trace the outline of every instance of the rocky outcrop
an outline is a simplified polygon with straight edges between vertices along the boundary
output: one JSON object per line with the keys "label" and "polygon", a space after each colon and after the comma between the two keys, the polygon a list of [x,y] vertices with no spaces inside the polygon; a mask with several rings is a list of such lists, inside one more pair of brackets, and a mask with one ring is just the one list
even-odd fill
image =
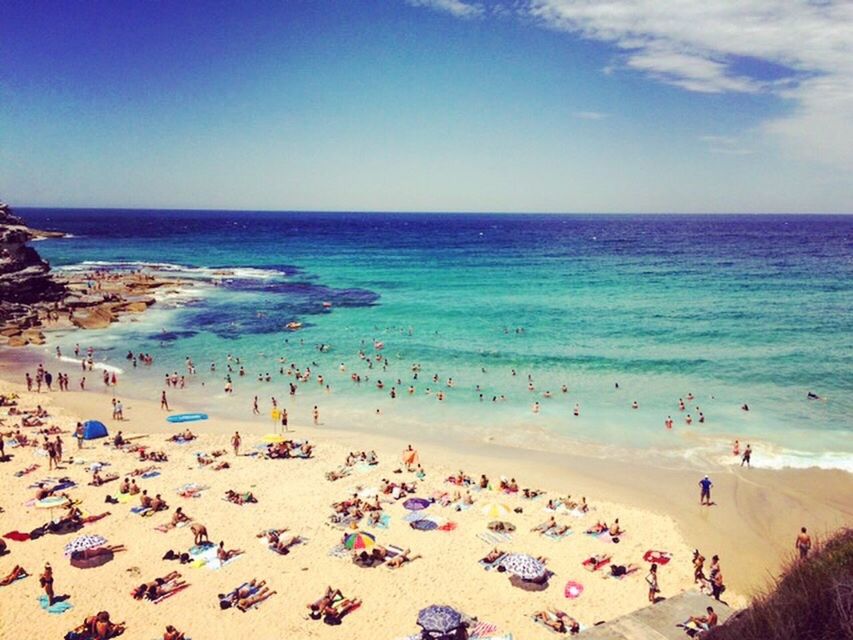
{"label": "rocky outcrop", "polygon": [[141,313],[157,301],[151,294],[164,285],[182,286],[186,284],[176,280],[159,279],[140,272],[100,272],[89,274],[52,275],[48,264],[27,243],[35,238],[64,237],[62,232],[32,230],[4,204],[0,203],[0,344],[11,346],[39,345],[45,343],[45,336],[40,329],[48,327],[65,328],[72,326],[84,329],[103,329],[118,320],[121,315]]}
{"label": "rocky outcrop", "polygon": [[22,220],[13,214],[8,205],[0,203],[0,325],[13,322],[19,326],[28,327],[38,325],[38,312],[35,306],[44,303],[56,302],[62,299],[66,292],[64,285],[51,278],[49,266],[27,242],[35,238],[45,237],[46,233],[29,229]]}

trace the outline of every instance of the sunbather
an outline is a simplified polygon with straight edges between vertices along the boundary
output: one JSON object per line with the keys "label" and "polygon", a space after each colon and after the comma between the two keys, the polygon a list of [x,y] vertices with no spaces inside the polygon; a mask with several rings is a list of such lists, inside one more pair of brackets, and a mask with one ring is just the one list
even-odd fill
{"label": "sunbather", "polygon": [[243,550],[237,549],[226,550],[224,546],[224,541],[220,541],[217,551],[217,557],[222,563],[226,562],[235,557],[243,553]]}
{"label": "sunbather", "polygon": [[173,625],[167,625],[166,629],[163,635],[163,640],[185,640],[185,633],[178,631]]}
{"label": "sunbather", "polygon": [[548,520],[538,525],[530,530],[533,532],[544,533],[550,531],[558,526],[554,516],[551,516]]}
{"label": "sunbather", "polygon": [[237,608],[244,612],[263,601],[276,594],[276,591],[271,591],[268,587],[263,587],[252,595],[244,598],[240,598],[236,603]]}
{"label": "sunbather", "polygon": [[182,511],[182,507],[178,506],[171,519],[171,526],[175,527],[182,523],[189,522],[191,521],[191,518]]}
{"label": "sunbather", "polygon": [[577,634],[580,630],[580,625],[576,620],[564,612],[554,609],[536,612],[533,616],[535,620],[541,622],[558,633],[566,633]]}
{"label": "sunbather", "polygon": [[133,590],[132,594],[135,599],[140,599],[157,600],[187,585],[187,583],[180,580],[181,576],[179,572],[173,571],[163,577],[157,578],[150,582],[141,584]]}
{"label": "sunbather", "polygon": [[497,548],[495,548],[487,554],[481,561],[487,564],[492,564],[497,561],[505,555],[505,553]]}
{"label": "sunbather", "polygon": [[386,566],[393,569],[401,567],[404,564],[415,560],[422,557],[421,555],[411,556],[411,549],[406,549],[406,550],[387,561]]}
{"label": "sunbather", "polygon": [[597,554],[585,559],[581,565],[591,571],[596,571],[607,564],[611,562],[611,556],[604,554]]}
{"label": "sunbather", "polygon": [[333,589],[330,585],[323,596],[315,602],[306,606],[311,610],[311,617],[315,619],[319,619],[327,608],[338,598],[343,598],[342,592],[338,589]]}
{"label": "sunbather", "polygon": [[169,508],[167,503],[163,500],[160,494],[156,494],[155,498],[151,500],[150,505],[151,509],[156,512],[166,510]]}
{"label": "sunbather", "polygon": [[276,536],[274,541],[270,542],[269,548],[278,553],[284,555],[288,554],[290,549],[294,546],[302,542],[302,538],[299,536],[293,536],[286,540],[283,540]]}
{"label": "sunbather", "polygon": [[619,523],[619,519],[617,518],[610,527],[608,531],[612,538],[620,535],[624,533],[624,531],[621,527]]}
{"label": "sunbather", "polygon": [[106,640],[117,636],[123,633],[126,628],[125,622],[117,623],[113,623],[110,619],[109,613],[105,611],[101,611],[97,615],[86,618],[83,623],[74,631],[82,638],[87,638],[93,640]]}
{"label": "sunbather", "polygon": [[219,594],[220,608],[225,609],[229,608],[257,593],[264,588],[266,582],[253,579],[250,582],[246,583],[228,594]]}
{"label": "sunbather", "polygon": [[619,565],[611,564],[610,569],[612,577],[622,577],[636,572],[640,569],[639,565],[632,563],[626,566],[624,565]]}
{"label": "sunbather", "polygon": [[585,531],[588,534],[599,534],[610,530],[606,522],[597,522],[597,523]]}
{"label": "sunbather", "polygon": [[19,565],[15,565],[10,573],[5,576],[0,582],[0,586],[6,586],[11,584],[17,580],[29,575],[25,569]]}

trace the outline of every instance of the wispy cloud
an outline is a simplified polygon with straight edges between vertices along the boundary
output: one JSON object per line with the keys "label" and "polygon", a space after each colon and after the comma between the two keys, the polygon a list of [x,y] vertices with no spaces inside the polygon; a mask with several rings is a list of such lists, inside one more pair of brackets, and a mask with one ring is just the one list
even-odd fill
{"label": "wispy cloud", "polygon": [[698,138],[708,145],[708,151],[712,153],[730,155],[752,155],[754,151],[742,145],[739,139],[733,136],[721,135],[703,135]]}
{"label": "wispy cloud", "polygon": [[609,114],[593,111],[578,111],[571,114],[576,118],[586,120],[601,120],[609,117]]}
{"label": "wispy cloud", "polygon": [[426,7],[432,9],[449,13],[460,18],[473,18],[483,15],[484,11],[483,5],[478,3],[468,2],[461,0],[405,0],[409,5],[420,7]]}
{"label": "wispy cloud", "polygon": [[[790,114],[767,121],[759,130],[784,141],[798,152],[853,169],[853,3],[848,0],[740,0],[734,2],[635,0],[527,0],[526,15],[544,26],[577,34],[591,40],[611,43],[619,49],[621,66],[689,91],[711,93],[769,93],[791,102]],[[750,61],[770,63],[787,74],[781,79],[754,69],[751,74],[744,70]],[[738,148],[717,143],[711,148],[722,153],[745,153]]]}

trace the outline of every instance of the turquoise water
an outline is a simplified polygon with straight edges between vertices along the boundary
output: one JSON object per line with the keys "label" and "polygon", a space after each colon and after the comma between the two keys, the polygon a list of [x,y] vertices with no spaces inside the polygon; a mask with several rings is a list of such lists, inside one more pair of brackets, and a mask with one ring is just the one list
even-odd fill
{"label": "turquoise water", "polygon": [[[154,368],[127,372],[154,395],[165,371],[185,372],[184,357],[191,355],[199,371],[183,396],[200,408],[218,402],[244,415],[257,392],[266,413],[269,395],[291,403],[295,419],[309,420],[311,406],[318,404],[324,413],[368,424],[381,409],[383,424],[440,433],[443,429],[482,434],[556,434],[584,443],[719,458],[733,438],[751,442],[765,465],[853,467],[853,331],[853,218],[838,216],[526,216],[44,210],[22,210],[31,225],[67,230],[73,238],[38,242],[38,250],[59,268],[96,263],[150,263],[205,283],[218,279],[222,286],[205,286],[191,297],[175,297],[137,322],[90,334],[58,338],[64,353],[87,340],[99,347],[98,357],[127,371],[126,350],[150,352],[156,360]],[[313,379],[287,401],[288,376],[279,374],[279,357],[325,375],[331,394]],[[248,375],[234,376],[235,398],[224,398],[225,354],[240,355]],[[370,379],[358,385],[349,380],[354,371]],[[304,323],[297,333],[284,329],[292,320]],[[412,381],[412,363],[421,363],[420,379]],[[676,421],[672,432],[662,428],[668,414]],[[273,382],[257,382],[257,374],[268,372]],[[371,370],[358,351],[375,359]],[[678,398],[684,398],[688,409],[679,412]],[[384,371],[376,353],[389,359]],[[823,399],[807,400],[809,390]],[[697,405],[706,418],[699,425]]]}

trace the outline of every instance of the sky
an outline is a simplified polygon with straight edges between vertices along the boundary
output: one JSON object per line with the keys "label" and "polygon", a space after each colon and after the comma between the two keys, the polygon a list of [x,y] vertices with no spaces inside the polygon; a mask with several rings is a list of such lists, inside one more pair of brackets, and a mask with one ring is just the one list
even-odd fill
{"label": "sky", "polygon": [[814,0],[297,0],[224,2],[92,0],[87,2],[6,0],[0,4],[0,198],[15,206],[254,209],[285,210],[544,212],[853,212],[853,1]]}

